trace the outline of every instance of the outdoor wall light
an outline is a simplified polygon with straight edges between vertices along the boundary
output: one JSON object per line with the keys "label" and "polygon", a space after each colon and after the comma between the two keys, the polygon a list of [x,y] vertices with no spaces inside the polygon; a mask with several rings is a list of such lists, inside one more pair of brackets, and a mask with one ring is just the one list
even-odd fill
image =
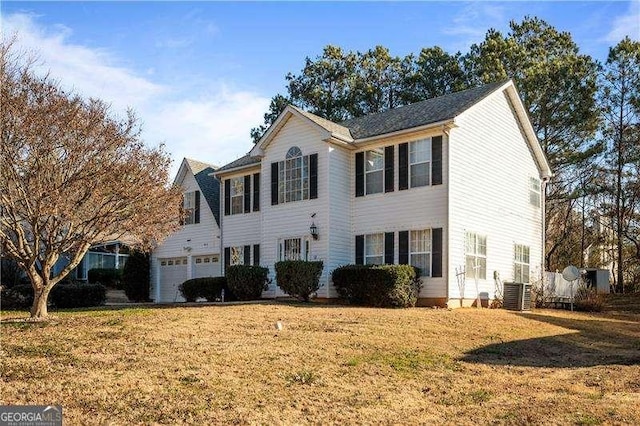
{"label": "outdoor wall light", "polygon": [[312,221],[312,223],[309,230],[311,235],[315,241],[316,240],[318,239],[318,229],[316,225]]}

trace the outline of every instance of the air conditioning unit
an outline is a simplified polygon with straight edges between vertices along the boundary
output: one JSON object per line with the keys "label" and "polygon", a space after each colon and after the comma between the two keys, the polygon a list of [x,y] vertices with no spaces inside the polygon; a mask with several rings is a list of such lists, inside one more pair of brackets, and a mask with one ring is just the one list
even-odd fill
{"label": "air conditioning unit", "polygon": [[504,282],[503,299],[503,306],[505,309],[519,311],[527,311],[531,309],[531,284],[525,283]]}

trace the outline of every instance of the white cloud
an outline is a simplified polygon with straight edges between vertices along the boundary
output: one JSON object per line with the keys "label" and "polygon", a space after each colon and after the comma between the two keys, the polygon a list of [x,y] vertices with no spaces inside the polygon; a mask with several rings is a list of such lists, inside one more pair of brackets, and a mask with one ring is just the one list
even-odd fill
{"label": "white cloud", "polygon": [[628,10],[625,15],[616,17],[613,21],[612,27],[608,34],[606,35],[605,40],[611,44],[616,44],[626,36],[628,36],[634,40],[640,40],[640,0],[636,0],[631,2]]}
{"label": "white cloud", "polygon": [[503,6],[477,1],[469,3],[462,9],[460,13],[453,18],[450,26],[443,31],[445,34],[456,37],[460,40],[456,44],[456,50],[465,50],[471,45],[484,39],[486,32],[489,28],[495,28],[497,29],[505,23],[505,12]]}
{"label": "white cloud", "polygon": [[104,48],[72,44],[69,40],[73,30],[59,24],[44,28],[34,15],[18,13],[2,17],[2,30],[5,37],[17,33],[17,48],[35,51],[42,63],[36,71],[48,72],[66,88],[70,88],[85,96],[97,97],[111,103],[115,112],[121,114],[128,107],[134,108],[142,123],[144,140],[151,146],[164,142],[174,161],[173,168],[174,174],[184,156],[219,165],[229,162],[246,153],[252,146],[249,135],[250,129],[262,122],[262,117],[268,106],[269,99],[251,92],[231,89],[232,85],[220,83],[206,87],[195,88],[200,94],[191,96],[193,87],[188,88],[164,85],[150,80],[161,72],[161,64],[143,71],[143,75],[139,75],[131,69],[118,64],[123,60]]}

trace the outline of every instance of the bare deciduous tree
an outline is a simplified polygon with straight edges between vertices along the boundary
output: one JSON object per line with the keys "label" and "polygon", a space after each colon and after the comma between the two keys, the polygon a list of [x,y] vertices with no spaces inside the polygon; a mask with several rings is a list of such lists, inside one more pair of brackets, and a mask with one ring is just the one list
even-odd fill
{"label": "bare deciduous tree", "polygon": [[[97,99],[86,100],[78,95],[68,93],[48,77],[39,77],[33,73],[29,62],[12,48],[12,43],[3,41],[0,47],[0,106],[0,239],[3,256],[16,260],[31,280],[34,291],[34,302],[30,312],[33,318],[46,318],[48,296],[52,288],[77,266],[91,245],[128,236],[142,246],[161,240],[179,224],[180,190],[167,186],[170,160],[162,148],[149,148],[142,143],[136,117],[130,111],[124,119],[114,118],[107,104]],[[62,255],[68,256],[70,262],[58,273],[53,275],[53,267]]]}

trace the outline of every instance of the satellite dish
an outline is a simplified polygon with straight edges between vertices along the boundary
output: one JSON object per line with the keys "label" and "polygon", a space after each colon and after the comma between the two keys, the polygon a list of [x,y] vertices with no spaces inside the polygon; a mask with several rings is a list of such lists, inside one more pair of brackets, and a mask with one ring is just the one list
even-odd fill
{"label": "satellite dish", "polygon": [[563,270],[562,274],[563,278],[567,281],[573,281],[579,278],[580,274],[578,268],[572,265],[569,265]]}

